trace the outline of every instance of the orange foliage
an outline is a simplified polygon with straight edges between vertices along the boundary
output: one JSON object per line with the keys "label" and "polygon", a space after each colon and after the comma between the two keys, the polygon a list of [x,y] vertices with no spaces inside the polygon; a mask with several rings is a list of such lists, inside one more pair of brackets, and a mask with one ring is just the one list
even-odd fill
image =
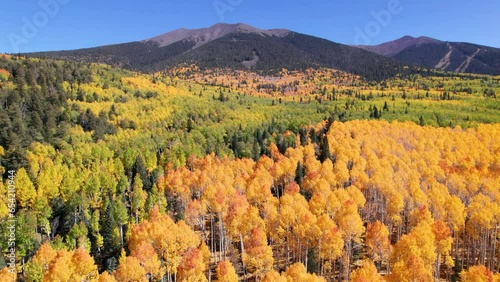
{"label": "orange foliage", "polygon": [[39,280],[48,281],[89,281],[98,277],[98,271],[93,258],[90,255],[87,250],[80,248],[73,251],[61,250],[57,252],[47,243],[45,243],[39,248],[34,257],[30,260],[26,266],[26,275],[30,281],[35,281]]}
{"label": "orange foliage", "polygon": [[161,267],[161,263],[156,252],[151,243],[146,242],[142,242],[138,247],[133,249],[131,256],[137,258],[142,266],[145,270],[151,277],[160,278],[163,276],[164,272]]}
{"label": "orange foliage", "polygon": [[122,252],[122,256],[120,257],[118,269],[113,273],[114,276],[117,281],[138,282],[147,282],[148,280],[146,276],[146,271],[141,265],[138,259],[134,257],[126,257],[124,252]]}
{"label": "orange foliage", "polygon": [[15,282],[17,277],[17,274],[9,272],[9,268],[7,266],[0,271],[0,282]]}
{"label": "orange foliage", "polygon": [[47,271],[43,277],[43,281],[88,281],[98,277],[97,266],[96,266],[93,259],[85,249],[78,249],[75,251],[67,251],[63,249],[57,253],[51,262]]}
{"label": "orange foliage", "polygon": [[181,263],[178,268],[178,278],[182,281],[207,281],[206,277],[205,277],[204,273],[207,267],[206,263],[205,265],[203,254],[199,250],[194,248],[190,248],[184,255]]}
{"label": "orange foliage", "polygon": [[[133,226],[130,238],[128,242],[131,253],[138,256],[141,247],[151,250],[146,244],[153,246],[158,258],[164,260],[167,273],[176,273],[184,255],[189,248],[197,248],[200,244],[200,238],[191,228],[182,221],[176,223],[167,215],[160,214],[158,206],[156,206],[149,212],[149,219],[145,220],[141,223]],[[153,260],[147,261],[143,260],[144,265],[147,265],[150,271],[158,273],[157,263]],[[135,258],[139,264],[141,262]]]}
{"label": "orange foliage", "polygon": [[0,82],[4,82],[8,80],[11,75],[7,70],[3,69],[0,68]]}
{"label": "orange foliage", "polygon": [[362,262],[362,267],[361,267],[357,269],[351,274],[350,281],[355,282],[382,282],[386,280],[377,272],[377,269],[371,260],[366,260]]}
{"label": "orange foliage", "polygon": [[498,281],[491,271],[483,265],[477,265],[479,266],[474,266],[469,268],[467,271],[463,271],[460,276],[461,276],[461,281],[466,282],[491,282]]}
{"label": "orange foliage", "polygon": [[366,240],[365,242],[368,248],[370,248],[372,257],[374,261],[384,260],[390,254],[391,248],[391,244],[389,238],[389,230],[384,224],[377,220],[377,221],[368,224],[366,236]]}
{"label": "orange foliage", "polygon": [[220,282],[236,282],[238,281],[238,277],[235,270],[234,266],[228,261],[221,261],[217,266],[216,270],[217,276],[217,280]]}
{"label": "orange foliage", "polygon": [[251,232],[251,234],[246,238],[244,243],[245,247],[245,252],[243,255],[243,261],[245,265],[250,272],[254,274],[258,277],[263,276],[268,270],[272,269],[273,263],[274,262],[273,255],[271,247],[267,245],[267,238],[265,232],[258,228],[254,228]]}
{"label": "orange foliage", "polygon": [[317,275],[307,273],[307,271],[304,265],[300,263],[296,263],[287,268],[285,275],[286,279],[287,277],[287,281],[306,281],[317,282],[326,281],[324,278],[316,276]]}
{"label": "orange foliage", "polygon": [[117,282],[113,275],[111,275],[106,271],[99,275],[98,282]]}
{"label": "orange foliage", "polygon": [[[472,235],[493,234],[499,208],[498,193],[495,184],[500,174],[500,158],[496,158],[500,149],[493,140],[499,140],[498,126],[480,124],[477,129],[462,130],[458,129],[423,127],[410,123],[359,120],[345,123],[334,122],[326,134],[329,148],[334,160],[319,161],[313,144],[288,149],[284,155],[271,143],[270,148],[272,158],[263,155],[258,161],[221,159],[212,154],[201,159],[189,158],[187,167],[172,169],[159,181],[159,190],[176,199],[186,208],[184,215],[190,227],[201,232],[208,243],[213,235],[216,242],[210,246],[220,262],[226,254],[215,250],[227,247],[228,241],[244,241],[243,247],[238,249],[249,272],[266,279],[282,279],[283,275],[270,271],[273,260],[278,256],[287,256],[275,263],[280,267],[307,260],[308,251],[312,248],[317,252],[321,271],[333,277],[332,264],[343,254],[347,254],[341,263],[354,265],[349,259],[353,249],[352,240],[360,244],[364,231],[364,224],[368,221],[365,244],[369,249],[369,257],[393,270],[388,279],[395,281],[418,277],[422,280],[430,280],[443,260],[448,270],[452,264],[450,255],[453,236],[460,236],[459,230]],[[408,230],[409,234],[399,234],[391,256],[390,236],[396,230]],[[300,186],[295,182],[298,163],[304,168]],[[282,253],[272,253],[268,241]],[[322,123],[310,128],[320,130],[326,125]],[[175,228],[173,222],[165,221],[164,225]],[[178,263],[185,258],[178,253]],[[149,222],[154,222],[156,217],[150,215]],[[365,268],[368,272],[373,270],[368,264]],[[207,226],[210,218],[214,226]],[[469,144],[481,144],[472,148]],[[480,242],[479,237],[472,237]]]}

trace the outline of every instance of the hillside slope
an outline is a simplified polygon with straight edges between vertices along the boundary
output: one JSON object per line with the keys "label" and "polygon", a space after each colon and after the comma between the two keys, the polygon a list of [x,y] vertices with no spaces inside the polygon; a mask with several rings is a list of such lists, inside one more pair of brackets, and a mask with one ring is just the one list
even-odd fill
{"label": "hillside slope", "polygon": [[445,42],[427,37],[421,37],[415,38],[406,36],[399,39],[374,46],[357,46],[363,49],[382,55],[389,57],[406,64],[429,67],[447,71],[452,71],[462,73],[470,73],[496,75],[500,75],[500,49],[476,44],[459,42]]}
{"label": "hillside slope", "polygon": [[396,75],[402,71],[402,65],[388,58],[354,47],[340,44],[319,38],[282,29],[263,30],[242,24],[218,24],[208,28],[194,30],[182,29],[173,31],[148,40],[114,45],[69,51],[47,52],[29,54],[30,56],[54,58],[87,62],[98,62],[145,72],[157,71],[183,64],[196,64],[201,68],[215,68],[251,69],[265,72],[280,70],[284,68],[291,70],[301,70],[312,67],[329,67],[359,75],[371,80],[378,80]]}

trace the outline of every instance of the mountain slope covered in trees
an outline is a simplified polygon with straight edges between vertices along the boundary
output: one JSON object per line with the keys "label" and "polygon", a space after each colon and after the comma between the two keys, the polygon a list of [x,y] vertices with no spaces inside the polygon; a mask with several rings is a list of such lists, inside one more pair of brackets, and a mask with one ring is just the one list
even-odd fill
{"label": "mountain slope covered in trees", "polygon": [[206,29],[181,31],[177,30],[149,40],[70,51],[48,52],[35,53],[30,56],[62,59],[87,62],[99,62],[145,72],[164,70],[175,66],[194,63],[201,68],[251,69],[263,72],[275,72],[284,68],[291,70],[303,70],[313,67],[327,67],[349,72],[363,77],[370,80],[380,80],[401,74],[409,71],[400,64],[390,59],[353,47],[336,43],[323,39],[290,31],[280,30],[273,30],[265,31],[241,24],[218,24]]}
{"label": "mountain slope covered in trees", "polygon": [[476,44],[460,42],[445,42],[426,37],[412,38],[414,37],[406,36],[399,39],[374,46],[357,46],[363,49],[392,58],[403,63],[417,66],[421,66],[443,70],[464,73],[464,72],[471,73],[495,75],[500,75],[500,49]]}

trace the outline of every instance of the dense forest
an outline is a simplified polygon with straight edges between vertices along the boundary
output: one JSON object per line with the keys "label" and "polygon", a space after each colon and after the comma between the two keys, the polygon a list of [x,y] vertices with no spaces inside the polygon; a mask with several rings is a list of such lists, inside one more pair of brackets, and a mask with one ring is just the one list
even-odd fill
{"label": "dense forest", "polygon": [[404,49],[402,52],[392,56],[392,58],[407,64],[424,66],[433,68],[451,49],[450,63],[446,66],[445,70],[464,72],[462,62],[476,52],[466,71],[471,73],[495,75],[500,75],[500,61],[499,59],[500,49],[475,44],[459,42],[437,42],[439,43],[423,44]]}
{"label": "dense forest", "polygon": [[[277,76],[263,76],[253,73],[191,67],[146,75],[104,65],[0,56],[0,97],[2,101],[0,143],[0,216],[1,238],[0,281],[368,281],[435,281],[494,281],[500,270],[500,247],[497,236],[500,216],[500,152],[499,101],[500,81],[498,77],[441,73],[431,76],[394,77],[375,84],[344,72],[323,69],[279,72]],[[14,245],[15,258],[9,256]]]}
{"label": "dense forest", "polygon": [[303,71],[309,68],[326,67],[344,71],[358,75],[368,80],[380,81],[401,74],[409,75],[419,73],[424,75],[428,72],[412,66],[406,66],[389,58],[355,47],[336,43],[323,39],[290,31],[286,36],[273,36],[250,32],[233,32],[209,42],[200,46],[189,39],[183,40],[164,46],[150,40],[68,51],[43,52],[27,54],[31,57],[37,57],[68,60],[84,62],[96,62],[108,64],[137,71],[151,73],[186,64],[195,64],[202,69],[227,68],[234,70],[243,70],[250,69],[262,73],[273,73],[283,68]]}

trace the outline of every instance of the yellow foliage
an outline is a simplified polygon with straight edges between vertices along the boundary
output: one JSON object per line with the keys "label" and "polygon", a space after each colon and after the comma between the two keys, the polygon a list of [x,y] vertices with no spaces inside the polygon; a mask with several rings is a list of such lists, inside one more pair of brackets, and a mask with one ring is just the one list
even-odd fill
{"label": "yellow foliage", "polygon": [[0,68],[0,83],[3,82],[7,81],[10,77],[11,75],[7,70],[3,69]]}
{"label": "yellow foliage", "polygon": [[307,271],[305,267],[302,263],[296,263],[288,267],[288,268],[284,274],[285,278],[286,277],[288,282],[297,281],[307,281],[316,282],[327,281],[322,277],[320,277],[314,274],[311,274],[307,273]]}
{"label": "yellow foliage", "polygon": [[117,281],[138,282],[147,282],[148,280],[146,276],[146,271],[141,265],[138,259],[134,257],[126,257],[122,252],[122,257],[121,255],[118,268],[113,274]]}
{"label": "yellow foliage", "polygon": [[386,280],[377,272],[377,269],[371,260],[364,260],[361,267],[357,269],[351,274],[350,279],[351,282],[382,282]]}
{"label": "yellow foliage", "polygon": [[221,261],[217,266],[216,271],[217,277],[217,281],[220,282],[236,282],[238,281],[238,277],[235,270],[234,266],[228,261]]}
{"label": "yellow foliage", "polygon": [[463,271],[460,276],[461,276],[461,281],[466,282],[491,282],[498,281],[491,271],[483,265],[479,265],[477,266],[473,266],[468,269]]}

